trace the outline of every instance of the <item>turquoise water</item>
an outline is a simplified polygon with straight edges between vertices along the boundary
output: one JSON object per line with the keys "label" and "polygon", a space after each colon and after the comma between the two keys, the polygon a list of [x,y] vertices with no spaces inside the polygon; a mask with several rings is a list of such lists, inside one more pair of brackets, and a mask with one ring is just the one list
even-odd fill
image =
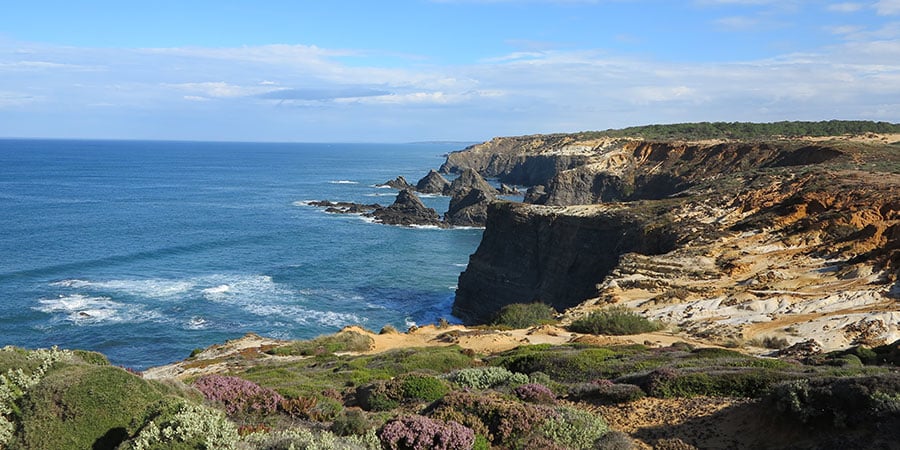
{"label": "turquoise water", "polygon": [[[480,240],[482,230],[401,228],[370,223],[357,216],[331,215],[302,203],[322,199],[389,204],[397,192],[373,186],[401,174],[413,182],[443,162],[442,154],[463,147],[458,144],[282,144],[98,141],[0,140],[0,345],[77,347],[106,353],[113,363],[140,369],[185,358],[192,350],[251,332],[278,338],[310,338],[354,323],[376,330],[389,323],[399,328],[449,318],[456,280]],[[447,210],[447,197],[425,197],[422,201],[441,212]]]}

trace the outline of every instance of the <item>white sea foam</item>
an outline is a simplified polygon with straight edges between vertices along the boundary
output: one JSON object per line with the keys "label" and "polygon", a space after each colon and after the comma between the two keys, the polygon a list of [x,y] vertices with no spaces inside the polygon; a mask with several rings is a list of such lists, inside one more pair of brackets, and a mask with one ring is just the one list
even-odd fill
{"label": "white sea foam", "polygon": [[152,298],[168,298],[188,292],[195,287],[195,282],[184,280],[142,279],[125,279],[101,281],[92,281],[75,279],[51,283],[52,286],[56,286],[77,289],[86,289],[96,291],[107,291],[121,294]]}
{"label": "white sea foam", "polygon": [[231,289],[230,285],[226,284],[222,284],[217,286],[203,289],[201,291],[204,297],[208,298],[213,297],[220,296],[230,291]]}
{"label": "white sea foam", "polygon": [[454,263],[453,266],[457,267],[461,267],[463,268],[467,267],[467,264],[463,263]]}
{"label": "white sea foam", "polygon": [[332,184],[360,184],[356,181],[348,180],[333,180],[328,183]]}
{"label": "white sea foam", "polygon": [[312,203],[316,201],[317,200],[304,200],[300,201],[296,201],[291,204],[294,206],[311,206]]}
{"label": "white sea foam", "polygon": [[394,189],[390,186],[386,185],[382,185],[378,184],[380,185],[373,185],[372,187],[379,189]]}
{"label": "white sea foam", "polygon": [[422,225],[414,224],[409,226],[409,228],[428,230],[442,230],[443,228],[433,225]]}
{"label": "white sea foam", "polygon": [[193,316],[190,320],[187,325],[187,329],[198,330],[207,328],[208,323],[203,317],[197,316]]}
{"label": "white sea foam", "polygon": [[62,317],[66,320],[79,324],[87,324],[103,322],[143,322],[158,319],[159,315],[155,313],[146,311],[138,305],[128,305],[114,301],[108,297],[98,297],[79,294],[68,295],[52,299],[38,299],[39,306],[32,307],[34,310]]}

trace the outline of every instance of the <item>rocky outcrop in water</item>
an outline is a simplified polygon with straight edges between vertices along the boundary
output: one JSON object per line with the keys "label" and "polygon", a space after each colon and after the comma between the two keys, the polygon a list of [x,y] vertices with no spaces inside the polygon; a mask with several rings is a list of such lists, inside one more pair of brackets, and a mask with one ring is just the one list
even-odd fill
{"label": "rocky outcrop in water", "polygon": [[521,195],[521,192],[516,189],[515,188],[504,183],[501,183],[501,185],[498,191],[500,195],[508,196],[515,195]]}
{"label": "rocky outcrop in water", "polygon": [[416,190],[421,193],[434,194],[442,194],[449,188],[450,184],[440,173],[432,169],[428,174],[418,181],[415,187]]}
{"label": "rocky outcrop in water", "polygon": [[396,178],[375,186],[382,187],[389,187],[400,190],[409,189],[414,189],[414,187],[407,182],[403,176],[399,176]]}
{"label": "rocky outcrop in water", "polygon": [[466,169],[452,182],[448,188],[444,190],[444,194],[453,197],[473,189],[477,189],[495,196],[499,192],[489,184],[478,172],[473,169]]}
{"label": "rocky outcrop in water", "polygon": [[487,211],[490,204],[496,200],[496,196],[492,193],[475,188],[457,193],[451,200],[448,211],[444,216],[445,223],[454,226],[484,227],[487,219]]}
{"label": "rocky outcrop in water", "polygon": [[390,225],[411,226],[437,226],[441,227],[445,226],[437,212],[433,209],[425,206],[412,190],[406,189],[399,192],[394,203],[387,207],[377,209],[366,215],[374,218],[376,222]]}

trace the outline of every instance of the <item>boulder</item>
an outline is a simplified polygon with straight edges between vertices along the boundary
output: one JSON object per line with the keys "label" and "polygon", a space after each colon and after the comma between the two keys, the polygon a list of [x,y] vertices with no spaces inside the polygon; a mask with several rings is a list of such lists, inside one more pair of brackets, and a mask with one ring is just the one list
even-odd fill
{"label": "boulder", "polygon": [[520,191],[506,184],[501,184],[499,191],[500,196],[501,195],[521,195]]}
{"label": "boulder", "polygon": [[476,188],[470,190],[457,193],[450,201],[449,209],[444,217],[445,222],[453,226],[465,226],[484,227],[487,220],[487,213],[488,207],[496,198],[494,194]]}
{"label": "boulder", "polygon": [[383,187],[385,186],[400,190],[409,189],[415,188],[407,182],[403,176],[399,176],[392,180],[387,181],[384,183],[376,185],[378,187]]}
{"label": "boulder", "polygon": [[532,204],[543,204],[548,196],[545,186],[541,185],[537,185],[528,188],[524,198],[522,202]]}
{"label": "boulder", "polygon": [[495,195],[499,192],[488,183],[474,169],[467,169],[462,172],[458,178],[454,180],[444,192],[445,195],[454,196],[472,189],[477,189]]}
{"label": "boulder", "polygon": [[387,207],[376,209],[365,216],[374,217],[376,222],[391,225],[411,226],[414,225],[426,225],[443,227],[446,226],[441,220],[439,215],[434,209],[426,207],[411,189],[404,189],[399,192],[393,204]]}
{"label": "boulder", "polygon": [[440,173],[432,169],[427,175],[418,181],[415,187],[416,190],[421,193],[436,194],[442,194],[445,190],[449,188],[450,184]]}

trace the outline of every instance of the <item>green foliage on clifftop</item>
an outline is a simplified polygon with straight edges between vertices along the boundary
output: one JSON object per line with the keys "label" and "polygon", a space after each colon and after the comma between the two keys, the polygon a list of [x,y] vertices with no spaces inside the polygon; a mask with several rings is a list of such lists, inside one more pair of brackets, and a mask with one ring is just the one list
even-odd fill
{"label": "green foliage on clifftop", "polygon": [[900,125],[887,122],[830,120],[816,122],[794,121],[784,121],[768,123],[728,122],[707,122],[672,124],[659,124],[631,127],[613,130],[583,132],[576,134],[581,138],[587,139],[601,137],[636,137],[651,140],[691,140],[714,139],[763,140],[778,138],[838,136],[843,135],[859,135],[869,133],[900,133]]}

